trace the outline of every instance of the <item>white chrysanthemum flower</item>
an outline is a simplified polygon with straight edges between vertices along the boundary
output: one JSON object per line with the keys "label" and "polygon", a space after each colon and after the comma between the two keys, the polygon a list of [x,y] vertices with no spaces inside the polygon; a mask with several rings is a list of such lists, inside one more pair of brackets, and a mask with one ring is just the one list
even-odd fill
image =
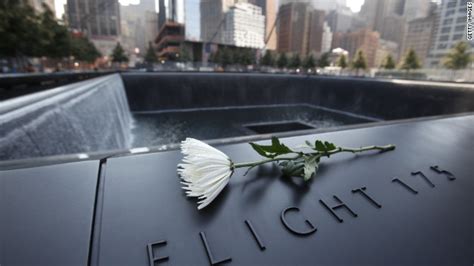
{"label": "white chrysanthemum flower", "polygon": [[192,138],[186,138],[181,144],[181,151],[184,155],[183,163],[178,164],[178,172],[182,180],[183,187],[188,197],[196,197],[200,200],[198,203],[198,210],[202,209],[211,203],[225,187],[228,183],[233,172],[233,163],[227,155],[203,142]]}

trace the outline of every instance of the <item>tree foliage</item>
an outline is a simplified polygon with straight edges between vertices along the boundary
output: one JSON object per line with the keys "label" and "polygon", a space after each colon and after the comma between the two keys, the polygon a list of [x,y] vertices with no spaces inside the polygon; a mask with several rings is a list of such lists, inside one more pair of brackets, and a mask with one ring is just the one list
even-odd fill
{"label": "tree foliage", "polygon": [[70,54],[75,57],[76,60],[81,61],[92,63],[99,57],[102,55],[100,53],[91,41],[87,38],[83,36],[79,35],[80,36],[74,36],[72,37]]}
{"label": "tree foliage", "polygon": [[408,51],[402,60],[400,67],[400,69],[402,69],[408,71],[414,69],[418,69],[422,66],[421,65],[415,51],[413,49],[409,49]]}
{"label": "tree foliage", "polygon": [[0,56],[5,57],[38,57],[61,58],[73,56],[78,60],[91,62],[95,60],[100,54],[91,42],[86,37],[77,37],[70,33],[67,27],[56,19],[54,14],[47,5],[42,4],[44,12],[40,14],[35,13],[32,7],[24,3],[26,1],[10,0],[0,1]]}
{"label": "tree foliage", "polygon": [[8,57],[25,56],[39,56],[42,54],[41,49],[43,43],[40,38],[41,34],[40,27],[41,26],[39,17],[35,13],[32,7],[23,4],[22,1],[8,0],[0,1],[0,55]]}
{"label": "tree foliage", "polygon": [[118,41],[115,47],[112,52],[111,56],[112,58],[112,62],[122,63],[127,62],[129,60],[123,48],[120,43]]}
{"label": "tree foliage", "polygon": [[194,61],[192,54],[189,50],[188,48],[183,45],[180,48],[180,61],[183,62],[190,62]]}
{"label": "tree foliage", "polygon": [[285,53],[281,53],[279,56],[278,60],[277,61],[277,66],[280,68],[284,68],[288,66],[288,59]]}
{"label": "tree foliage", "polygon": [[471,55],[469,52],[469,44],[465,42],[458,42],[451,50],[446,56],[443,64],[446,68],[454,70],[465,69],[472,60]]}
{"label": "tree foliage", "polygon": [[348,68],[347,67],[348,65],[346,56],[343,54],[341,54],[337,61],[337,66],[338,66],[342,69]]}
{"label": "tree foliage", "polygon": [[330,54],[326,52],[327,53],[323,53],[320,57],[318,61],[318,65],[320,68],[324,68],[330,65],[329,56]]}
{"label": "tree foliage", "polygon": [[365,56],[362,50],[359,50],[357,51],[352,63],[352,68],[357,70],[358,71],[359,69],[363,69],[363,70],[367,69],[367,64]]}
{"label": "tree foliage", "polygon": [[295,68],[295,69],[300,67],[301,65],[301,61],[300,57],[298,53],[294,53],[292,57],[291,58],[290,62],[289,67],[294,68]]}
{"label": "tree foliage", "polygon": [[273,54],[270,50],[267,50],[261,60],[261,65],[266,66],[274,66],[275,64],[275,60]]}
{"label": "tree foliage", "polygon": [[305,58],[305,59],[303,64],[304,68],[309,69],[311,69],[315,67],[316,65],[314,58],[312,54],[311,54],[309,55]]}
{"label": "tree foliage", "polygon": [[158,59],[154,50],[151,41],[150,43],[149,41],[148,46],[144,59],[145,62],[151,64],[155,63],[159,60]]}
{"label": "tree foliage", "polygon": [[396,65],[395,61],[390,53],[384,59],[382,63],[381,67],[385,69],[394,69]]}

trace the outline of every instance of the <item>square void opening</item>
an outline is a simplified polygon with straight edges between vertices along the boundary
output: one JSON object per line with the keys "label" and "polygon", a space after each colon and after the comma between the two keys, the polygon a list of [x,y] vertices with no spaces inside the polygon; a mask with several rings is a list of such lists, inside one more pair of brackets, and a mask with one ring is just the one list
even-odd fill
{"label": "square void opening", "polygon": [[303,130],[314,129],[314,127],[304,123],[296,121],[290,121],[286,122],[266,123],[253,124],[250,124],[244,125],[245,128],[251,131],[259,134],[263,134],[279,132],[283,132]]}

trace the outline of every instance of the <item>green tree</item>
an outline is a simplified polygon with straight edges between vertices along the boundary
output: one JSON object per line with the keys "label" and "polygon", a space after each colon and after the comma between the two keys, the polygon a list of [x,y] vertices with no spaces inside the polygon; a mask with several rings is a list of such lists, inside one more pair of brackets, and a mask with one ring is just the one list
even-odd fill
{"label": "green tree", "polygon": [[288,59],[285,53],[281,53],[279,56],[278,60],[277,61],[277,66],[280,68],[284,68],[288,66]]}
{"label": "green tree", "polygon": [[144,59],[144,60],[146,63],[151,64],[158,62],[158,59],[155,52],[151,42],[150,43],[149,41],[148,46]]}
{"label": "green tree", "polygon": [[38,40],[37,44],[39,48],[41,56],[46,56],[52,58],[61,58],[69,56],[71,53],[71,37],[69,32],[66,26],[59,24],[55,17],[54,13],[51,11],[47,5],[43,3],[42,7],[44,11],[39,17],[40,25],[40,30],[38,34]]}
{"label": "green tree", "polygon": [[41,49],[43,46],[43,40],[41,39],[40,30],[41,26],[40,19],[35,13],[32,7],[23,3],[23,1],[5,0],[0,1],[0,56],[9,57],[41,56]]}
{"label": "green tree", "polygon": [[305,58],[305,59],[303,64],[304,68],[309,69],[311,69],[315,67],[316,65],[314,58],[312,54],[311,54],[309,55]]}
{"label": "green tree", "polygon": [[232,64],[234,60],[234,56],[232,52],[228,49],[230,48],[224,47],[221,52],[220,55],[219,63],[223,66],[221,67],[225,67]]}
{"label": "green tree", "polygon": [[181,62],[193,62],[193,57],[191,53],[187,47],[183,45],[181,45],[180,50],[180,54],[179,58]]}
{"label": "green tree", "polygon": [[275,60],[271,51],[269,50],[267,50],[261,60],[261,65],[266,66],[273,66],[275,64]]}
{"label": "green tree", "polygon": [[367,69],[367,65],[366,61],[365,56],[362,50],[359,50],[357,51],[352,63],[352,68],[357,70],[357,76],[358,74],[360,69],[365,70]]}
{"label": "green tree", "polygon": [[344,55],[346,54],[341,54],[337,61],[337,66],[339,66],[342,70],[346,68],[347,68],[348,65],[346,56]]}
{"label": "green tree", "polygon": [[324,68],[330,65],[329,58],[329,52],[328,54],[327,52],[322,54],[318,61],[318,65],[320,68]]}
{"label": "green tree", "polygon": [[71,55],[75,57],[76,60],[80,61],[84,61],[90,63],[94,62],[97,58],[101,56],[100,52],[97,49],[91,41],[87,38],[83,36],[72,36],[71,39],[71,43],[70,47]]}
{"label": "green tree", "polygon": [[444,59],[443,65],[448,69],[457,70],[466,68],[468,65],[472,60],[471,55],[469,52],[469,47],[468,43],[464,42],[461,41],[456,44],[446,56]]}
{"label": "green tree", "polygon": [[248,64],[246,65],[255,65],[257,61],[256,54],[256,50],[252,49],[247,49],[247,56]]}
{"label": "green tree", "polygon": [[295,52],[291,58],[289,66],[292,68],[296,68],[295,69],[300,67],[301,65],[301,60],[299,54],[296,53]]}
{"label": "green tree", "polygon": [[127,62],[129,60],[125,52],[120,43],[121,42],[117,42],[117,44],[113,50],[111,55],[112,59],[112,62],[122,63]]}
{"label": "green tree", "polygon": [[383,61],[381,67],[385,69],[394,69],[396,66],[395,62],[391,54],[388,54]]}
{"label": "green tree", "polygon": [[407,53],[402,60],[400,67],[400,69],[406,70],[407,72],[413,69],[419,69],[421,66],[415,51],[413,49],[409,49]]}

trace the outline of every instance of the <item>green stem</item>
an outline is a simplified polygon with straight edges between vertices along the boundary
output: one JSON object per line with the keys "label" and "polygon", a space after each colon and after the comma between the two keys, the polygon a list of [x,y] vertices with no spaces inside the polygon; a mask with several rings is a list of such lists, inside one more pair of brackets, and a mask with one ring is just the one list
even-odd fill
{"label": "green stem", "polygon": [[280,161],[287,160],[292,160],[300,158],[303,155],[297,155],[299,156],[291,157],[285,157],[273,158],[259,161],[253,162],[241,163],[237,163],[233,164],[233,168],[252,167],[270,162]]}
{"label": "green stem", "polygon": [[[318,156],[319,159],[324,156],[328,157],[331,155],[342,152],[348,152],[355,153],[373,150],[378,150],[382,152],[396,149],[395,146],[390,144],[391,145],[379,146],[374,146],[376,145],[362,147],[358,148],[352,148],[338,147],[335,149],[327,152],[323,152],[319,151],[313,153],[309,153],[309,154]],[[234,163],[232,166],[233,169],[239,168],[248,167],[252,168],[256,166],[271,162],[294,160],[303,157],[306,153],[298,153],[298,155],[293,157],[282,157],[272,158],[254,162],[238,163]]]}

